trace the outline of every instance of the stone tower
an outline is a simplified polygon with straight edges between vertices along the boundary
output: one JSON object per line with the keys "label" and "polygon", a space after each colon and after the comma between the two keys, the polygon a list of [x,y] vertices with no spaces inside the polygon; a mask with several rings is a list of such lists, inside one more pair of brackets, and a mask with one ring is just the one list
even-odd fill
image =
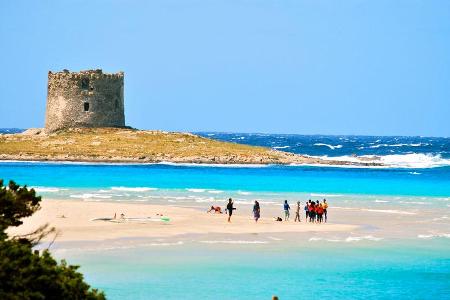
{"label": "stone tower", "polygon": [[99,70],[90,70],[78,72],[70,72],[66,69],[61,72],[54,73],[48,72],[48,90],[45,128],[46,132],[51,132],[66,128],[87,127],[125,127],[124,104],[124,73],[120,72],[115,74],[106,74]]}

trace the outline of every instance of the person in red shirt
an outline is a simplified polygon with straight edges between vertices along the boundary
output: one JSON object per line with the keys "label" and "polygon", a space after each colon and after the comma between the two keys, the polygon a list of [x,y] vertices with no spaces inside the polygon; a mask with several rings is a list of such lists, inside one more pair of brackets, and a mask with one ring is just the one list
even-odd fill
{"label": "person in red shirt", "polygon": [[317,216],[317,221],[318,223],[322,223],[324,210],[322,204],[318,204],[320,205],[316,207]]}

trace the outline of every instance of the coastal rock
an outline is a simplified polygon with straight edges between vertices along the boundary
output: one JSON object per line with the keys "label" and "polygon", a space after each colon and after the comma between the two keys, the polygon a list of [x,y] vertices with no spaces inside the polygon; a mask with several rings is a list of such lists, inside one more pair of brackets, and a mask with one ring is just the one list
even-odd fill
{"label": "coastal rock", "polygon": [[336,161],[309,157],[267,148],[219,141],[184,133],[127,129],[129,128],[72,128],[59,131],[48,135],[44,134],[42,129],[27,130],[28,133],[4,135],[0,136],[0,156],[2,160],[59,161],[107,162],[165,162],[211,164],[275,164],[346,165],[375,166],[380,164],[369,160],[358,162]]}
{"label": "coastal rock", "polygon": [[26,130],[23,132],[19,134],[27,136],[34,135],[45,135],[44,129],[42,128],[30,128]]}

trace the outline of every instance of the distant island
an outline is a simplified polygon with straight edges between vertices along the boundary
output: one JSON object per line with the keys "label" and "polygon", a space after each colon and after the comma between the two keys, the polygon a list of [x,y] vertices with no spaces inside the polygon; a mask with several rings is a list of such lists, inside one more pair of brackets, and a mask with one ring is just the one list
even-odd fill
{"label": "distant island", "polygon": [[271,149],[267,148],[213,140],[188,133],[140,130],[127,128],[70,128],[47,134],[43,129],[30,129],[22,133],[0,135],[0,160],[35,161],[54,161],[132,163],[158,163],[162,162],[183,163],[214,164],[306,164],[374,166],[380,165],[369,161],[357,163],[353,162],[326,160]]}

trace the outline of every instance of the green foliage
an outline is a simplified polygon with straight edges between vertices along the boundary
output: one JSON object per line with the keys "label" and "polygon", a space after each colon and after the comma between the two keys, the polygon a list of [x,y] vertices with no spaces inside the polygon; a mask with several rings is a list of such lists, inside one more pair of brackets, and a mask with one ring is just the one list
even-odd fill
{"label": "green foliage", "polygon": [[10,181],[8,187],[3,185],[3,180],[0,180],[0,231],[4,231],[8,226],[18,226],[22,224],[21,218],[30,216],[40,208],[39,202],[41,201],[41,197],[36,196],[34,189],[28,190],[26,186],[22,187],[18,186],[14,181]]}
{"label": "green foliage", "polygon": [[[41,198],[36,195],[34,189],[28,190],[26,186],[20,187],[11,181],[7,187],[3,185],[4,181],[0,180],[0,299],[20,300],[27,299],[106,299],[103,293],[91,288],[83,280],[83,275],[77,271],[78,267],[69,265],[64,260],[59,263],[53,259],[47,249],[41,252],[32,250],[33,245],[46,233],[46,226],[37,230],[32,234],[25,237],[9,238],[5,231],[9,226],[18,226],[22,224],[21,218],[30,216],[40,208],[39,202]],[[39,236],[36,240],[35,233]]]}

